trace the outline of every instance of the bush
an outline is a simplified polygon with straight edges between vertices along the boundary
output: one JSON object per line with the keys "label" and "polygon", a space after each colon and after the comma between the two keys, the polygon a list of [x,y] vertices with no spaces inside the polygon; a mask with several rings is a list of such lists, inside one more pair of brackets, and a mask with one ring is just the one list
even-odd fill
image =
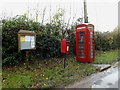
{"label": "bush", "polygon": [[60,50],[60,46],[61,48],[60,44],[61,46],[60,41],[59,41],[54,37],[56,36],[52,36],[47,35],[45,36],[44,36],[40,37],[42,36],[37,36],[36,42],[37,41],[36,43],[37,45],[35,54],[36,52],[37,56],[37,57],[46,58],[57,57],[55,56],[59,57],[61,55]]}
{"label": "bush", "polygon": [[95,36],[95,50],[105,51],[113,49],[117,49],[118,47],[118,42],[117,44],[118,40],[118,35],[117,34],[113,35],[115,34],[112,35],[112,33],[108,32],[107,33],[103,32],[105,33],[95,32],[96,33]]}
{"label": "bush", "polygon": [[13,20],[5,20],[3,21],[3,25],[2,28],[3,26],[2,41],[2,56],[3,60],[2,61],[3,65],[8,64],[19,64],[17,63],[23,59],[21,58],[20,60],[20,57],[22,57],[22,54],[19,52],[18,54],[18,36],[17,35],[19,24],[16,25],[17,20],[15,23]]}
{"label": "bush", "polygon": [[39,23],[36,23],[31,20],[28,20],[26,16],[22,15],[23,16],[17,16],[14,18],[7,20],[3,20],[2,23],[3,21],[2,29],[3,33],[2,31],[2,60],[3,58],[2,63],[4,65],[11,64],[15,65],[13,64],[19,64],[20,61],[24,61],[24,58],[22,57],[26,57],[25,56],[24,52],[18,52],[18,31],[22,29],[23,30],[34,30],[34,31],[39,33],[39,34],[41,37],[43,33],[44,35],[43,29],[41,29],[41,27]]}
{"label": "bush", "polygon": [[76,36],[74,31],[72,34],[71,32],[71,35],[66,39],[70,40],[70,53],[74,54],[75,56],[76,54]]}
{"label": "bush", "polygon": [[17,16],[14,18],[7,20],[3,20],[2,31],[3,29],[2,38],[2,60],[3,58],[2,63],[3,65],[7,65],[11,64],[13,65],[21,63],[19,62],[24,62],[25,60],[25,53],[24,51],[20,51],[19,53],[18,48],[18,31],[22,29],[23,30],[30,30],[35,31],[37,35],[36,44],[36,50],[31,52],[30,54],[33,54],[31,55],[35,60],[35,58],[40,57],[45,58],[49,58],[61,55],[60,50],[60,41],[55,38],[57,37],[53,36],[50,35],[49,37],[47,30],[46,29],[45,31],[46,27],[45,25],[41,25],[41,24],[37,22],[33,22],[33,20],[28,20],[26,16],[22,15],[23,16]]}
{"label": "bush", "polygon": [[[24,15],[20,16],[17,16],[13,18],[8,20],[4,20],[2,21],[3,23],[2,27],[3,31],[2,36],[2,64],[4,65],[13,64],[13,65],[21,63],[19,62],[24,62],[25,58],[25,52],[23,51],[19,52],[18,49],[18,31],[21,30],[30,30],[35,31],[37,35],[36,42],[36,50],[31,52],[30,55],[31,53],[30,58],[31,56],[33,60],[36,60],[36,58],[41,59],[47,58],[58,57],[62,55],[60,51],[61,47],[61,40],[62,38],[70,40],[70,53],[72,54],[76,54],[76,43],[75,26],[73,25],[70,30],[69,28],[68,31],[66,27],[66,30],[65,27],[60,27],[62,26],[60,22],[56,24],[54,23],[50,24],[48,23],[45,25],[43,25],[37,22],[35,22],[32,20],[28,20],[28,18]],[[117,43],[118,37],[116,34],[113,35],[109,33],[105,33],[95,32],[96,33],[95,38],[95,50],[100,50],[104,51],[106,50],[115,49],[120,46],[118,41]],[[61,32],[62,29],[64,32]],[[66,31],[64,31],[65,28]],[[68,32],[67,33],[67,34],[64,33]]]}

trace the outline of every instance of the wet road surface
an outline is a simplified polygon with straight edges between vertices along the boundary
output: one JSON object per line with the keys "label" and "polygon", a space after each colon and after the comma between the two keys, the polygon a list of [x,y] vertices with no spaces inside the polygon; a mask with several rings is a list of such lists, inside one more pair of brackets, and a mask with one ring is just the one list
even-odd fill
{"label": "wet road surface", "polygon": [[[119,88],[120,84],[120,83],[118,83],[120,79],[120,77],[118,73],[119,73],[120,67],[119,65],[119,67],[113,66],[112,67],[102,72],[99,72],[90,76],[87,77],[79,81],[76,81],[76,82],[65,87],[66,88],[91,88],[91,90],[97,90],[95,88],[109,88],[111,90],[113,88],[117,88],[114,90],[117,90]],[[105,90],[107,89],[103,89]]]}
{"label": "wet road surface", "polygon": [[107,71],[107,75],[99,80],[95,81],[93,85],[92,84],[92,88],[118,88],[118,81],[120,78],[118,76],[118,68],[112,68],[108,70]]}

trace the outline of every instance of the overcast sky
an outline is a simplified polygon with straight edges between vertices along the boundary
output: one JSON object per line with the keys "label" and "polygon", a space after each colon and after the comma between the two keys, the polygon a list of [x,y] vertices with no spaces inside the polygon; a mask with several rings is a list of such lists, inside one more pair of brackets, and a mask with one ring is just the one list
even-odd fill
{"label": "overcast sky", "polygon": [[[34,17],[35,19],[36,7],[39,11],[39,18],[38,18],[41,23],[42,13],[44,8],[46,7],[45,18],[45,22],[47,22],[49,20],[50,16],[50,4],[51,6],[51,15],[53,16],[56,12],[58,8],[63,8],[65,11],[65,13],[64,18],[66,23],[71,16],[70,22],[75,21],[79,18],[83,17],[83,1],[85,0],[0,0],[0,18],[3,18],[3,16],[10,17],[12,17],[18,15],[23,15],[25,12],[26,14],[29,6],[30,16],[28,17],[32,18]],[[89,23],[93,24],[95,27],[95,31],[103,31],[101,32],[108,31],[113,31],[114,28],[117,27],[118,23],[118,1],[120,0],[87,0],[87,11],[88,15]],[[72,18],[75,17],[74,19]]]}

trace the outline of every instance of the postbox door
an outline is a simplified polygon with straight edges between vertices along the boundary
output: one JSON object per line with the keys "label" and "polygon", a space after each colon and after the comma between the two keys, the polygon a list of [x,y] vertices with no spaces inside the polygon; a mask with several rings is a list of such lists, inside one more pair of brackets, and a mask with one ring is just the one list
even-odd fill
{"label": "postbox door", "polygon": [[62,40],[61,43],[61,53],[66,53],[66,40]]}
{"label": "postbox door", "polygon": [[69,53],[70,49],[70,40],[66,40],[66,53]]}

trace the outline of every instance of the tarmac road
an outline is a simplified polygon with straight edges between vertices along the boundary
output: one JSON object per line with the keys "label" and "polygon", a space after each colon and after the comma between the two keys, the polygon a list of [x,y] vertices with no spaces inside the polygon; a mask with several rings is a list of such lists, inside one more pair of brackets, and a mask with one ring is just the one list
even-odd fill
{"label": "tarmac road", "polygon": [[120,83],[118,83],[120,79],[120,78],[118,74],[118,69],[119,71],[118,67],[114,68],[109,68],[111,69],[107,70],[108,74],[102,78],[94,82],[94,84],[90,87],[95,88],[118,88],[120,84]]}
{"label": "tarmac road", "polygon": [[79,81],[76,81],[76,82],[69,85],[64,88],[69,88],[67,89],[72,88],[90,88],[90,90],[98,90],[98,88],[103,90],[107,90],[105,89],[110,90],[118,90],[119,87],[120,89],[120,81],[119,83],[120,79],[120,75],[119,77],[120,72],[119,74],[120,66],[112,66],[112,67],[102,72],[98,72],[97,74],[94,74],[83,79]]}

